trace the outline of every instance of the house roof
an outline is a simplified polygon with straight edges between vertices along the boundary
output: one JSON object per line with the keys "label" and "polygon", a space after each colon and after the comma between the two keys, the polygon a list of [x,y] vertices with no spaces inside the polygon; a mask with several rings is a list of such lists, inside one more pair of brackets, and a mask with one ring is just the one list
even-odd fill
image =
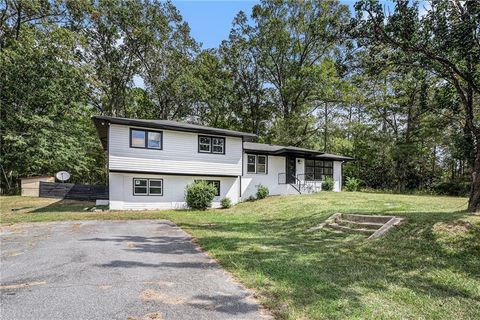
{"label": "house roof", "polygon": [[289,155],[315,158],[319,159],[330,160],[345,161],[354,160],[354,158],[339,155],[331,154],[315,150],[302,148],[291,146],[286,146],[266,144],[249,142],[244,142],[243,147],[246,152],[258,153],[262,153],[272,155]]}
{"label": "house roof", "polygon": [[137,126],[142,127],[164,129],[168,129],[180,131],[195,132],[218,135],[231,136],[236,137],[251,138],[258,137],[255,134],[231,130],[216,128],[205,126],[169,120],[134,119],[117,117],[101,116],[94,116],[92,118],[94,122],[105,121],[116,124],[120,124],[132,126]]}

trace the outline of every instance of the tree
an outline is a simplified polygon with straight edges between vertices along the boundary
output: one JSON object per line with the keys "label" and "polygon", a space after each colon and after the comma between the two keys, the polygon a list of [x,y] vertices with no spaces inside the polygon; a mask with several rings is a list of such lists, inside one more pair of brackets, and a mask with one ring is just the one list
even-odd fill
{"label": "tree", "polygon": [[472,212],[480,209],[480,126],[478,122],[479,110],[478,102],[480,98],[480,3],[476,1],[461,1],[438,0],[431,2],[431,7],[423,16],[419,14],[418,4],[405,0],[397,1],[393,13],[388,15],[384,14],[382,5],[377,1],[364,0],[356,3],[357,16],[354,22],[360,44],[367,46],[386,46],[401,53],[405,58],[413,62],[416,66],[441,77],[454,88],[463,106],[464,124],[474,138],[475,156],[468,210]]}
{"label": "tree", "polygon": [[31,175],[52,174],[59,170],[69,170],[72,174],[72,182],[103,182],[105,177],[103,153],[90,119],[91,109],[86,105],[85,76],[82,69],[78,67],[78,61],[73,53],[74,35],[68,30],[60,26],[44,21],[41,29],[32,23],[22,23],[18,35],[14,32],[14,37],[6,39],[5,44],[0,53],[0,102],[1,118],[0,122],[1,156],[1,190],[8,193],[16,192],[16,186],[19,177]]}
{"label": "tree", "polygon": [[323,107],[322,101],[329,98],[325,96],[332,74],[328,61],[341,46],[344,39],[344,26],[348,23],[349,9],[335,1],[312,2],[286,1],[282,2],[265,0],[253,8],[252,15],[252,23],[251,27],[246,27],[244,19],[240,17],[235,22],[234,29],[242,30],[239,38],[254,49],[250,50],[259,67],[258,71],[264,82],[263,87],[272,89],[272,102],[276,107],[269,140],[279,143],[308,146],[313,144],[319,129],[315,126],[316,118],[315,113],[319,107]]}
{"label": "tree", "polygon": [[272,116],[274,109],[271,99],[272,90],[267,87],[267,83],[261,73],[261,67],[259,63],[259,51],[255,44],[255,39],[251,38],[253,27],[248,24],[248,19],[244,12],[239,12],[235,18],[233,23],[233,27],[229,35],[229,39],[222,42],[219,51],[228,73],[229,78],[232,83],[231,102],[231,107],[236,119],[234,127],[238,130],[254,133],[263,136],[267,134],[269,124],[272,120]]}

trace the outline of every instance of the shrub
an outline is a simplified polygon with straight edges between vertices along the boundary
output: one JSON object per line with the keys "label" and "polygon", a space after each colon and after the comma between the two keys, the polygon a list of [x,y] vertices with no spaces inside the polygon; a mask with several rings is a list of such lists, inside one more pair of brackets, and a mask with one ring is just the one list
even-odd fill
{"label": "shrub", "polygon": [[267,187],[260,184],[257,187],[257,191],[256,193],[257,199],[262,199],[266,198],[269,194],[269,189]]}
{"label": "shrub", "polygon": [[438,194],[442,195],[457,196],[466,196],[468,195],[470,191],[471,183],[467,181],[453,180],[451,181],[441,182],[436,184],[433,186],[433,190]]}
{"label": "shrub", "polygon": [[231,198],[225,197],[221,200],[221,206],[222,208],[227,209],[231,207],[232,205],[232,203],[230,199]]}
{"label": "shrub", "polygon": [[199,210],[205,210],[211,206],[212,201],[215,196],[216,192],[216,188],[213,184],[209,184],[205,181],[198,181],[186,186],[186,196],[185,194],[187,204],[189,208]]}
{"label": "shrub", "polygon": [[322,190],[327,191],[332,191],[334,186],[334,182],[333,178],[329,177],[326,177],[322,183]]}
{"label": "shrub", "polygon": [[345,185],[346,191],[359,191],[360,189],[360,185],[361,181],[359,179],[352,177],[347,177]]}

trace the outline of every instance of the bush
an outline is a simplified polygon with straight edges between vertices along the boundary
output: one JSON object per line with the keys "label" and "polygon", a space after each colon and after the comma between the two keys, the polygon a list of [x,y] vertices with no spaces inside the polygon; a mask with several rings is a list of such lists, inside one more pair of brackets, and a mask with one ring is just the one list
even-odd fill
{"label": "bush", "polygon": [[269,194],[269,189],[267,187],[260,184],[257,187],[257,194],[256,192],[257,199],[262,199],[266,198]]}
{"label": "bush", "polygon": [[189,208],[199,210],[205,210],[211,206],[212,201],[215,196],[216,192],[215,186],[204,181],[198,181],[186,186],[186,196],[185,194],[187,204]]}
{"label": "bush", "polygon": [[327,191],[332,191],[334,186],[334,182],[333,178],[329,177],[326,177],[324,181],[322,183],[322,190]]}
{"label": "bush", "polygon": [[438,183],[433,186],[433,190],[438,194],[442,195],[457,196],[466,196],[468,195],[470,191],[471,183],[467,181],[454,180],[452,181],[442,182]]}
{"label": "bush", "polygon": [[347,177],[345,185],[346,191],[359,191],[361,182],[359,179],[352,177]]}
{"label": "bush", "polygon": [[231,207],[232,205],[232,203],[230,199],[231,198],[225,197],[221,200],[221,206],[222,208],[227,209]]}

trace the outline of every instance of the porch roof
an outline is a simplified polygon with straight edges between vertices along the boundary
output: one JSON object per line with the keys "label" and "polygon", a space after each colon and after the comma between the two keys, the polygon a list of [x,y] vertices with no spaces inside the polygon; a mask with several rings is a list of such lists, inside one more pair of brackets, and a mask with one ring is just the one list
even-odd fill
{"label": "porch roof", "polygon": [[243,145],[245,152],[259,153],[272,155],[285,156],[293,156],[326,160],[347,161],[351,161],[355,159],[350,157],[345,156],[332,154],[319,151],[291,146],[286,146],[266,144],[249,142],[244,142]]}

